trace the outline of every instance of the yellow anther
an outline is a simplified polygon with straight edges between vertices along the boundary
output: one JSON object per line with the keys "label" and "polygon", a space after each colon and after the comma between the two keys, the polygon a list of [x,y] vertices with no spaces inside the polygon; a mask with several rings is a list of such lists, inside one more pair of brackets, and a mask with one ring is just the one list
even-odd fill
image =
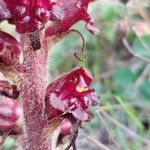
{"label": "yellow anther", "polygon": [[88,90],[88,88],[81,87],[77,86],[76,89],[76,91],[80,93]]}

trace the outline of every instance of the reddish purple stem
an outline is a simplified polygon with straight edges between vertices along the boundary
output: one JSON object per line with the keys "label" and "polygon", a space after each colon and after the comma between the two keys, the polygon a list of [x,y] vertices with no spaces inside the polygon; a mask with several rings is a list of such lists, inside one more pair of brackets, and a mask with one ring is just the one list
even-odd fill
{"label": "reddish purple stem", "polygon": [[31,45],[31,42],[28,36],[29,35],[23,35],[22,38],[22,43],[24,59],[24,65],[23,63],[24,70],[24,74],[22,78],[22,93],[23,103],[24,115],[26,127],[26,140],[28,146],[27,149],[30,150],[36,149],[38,148],[40,150],[44,150],[48,149],[48,144],[45,144],[42,139],[42,133],[44,126],[46,123],[46,119],[43,118],[42,114],[44,98],[46,86],[46,76],[47,52],[47,48],[44,42],[41,42],[41,49],[43,50],[34,51]]}

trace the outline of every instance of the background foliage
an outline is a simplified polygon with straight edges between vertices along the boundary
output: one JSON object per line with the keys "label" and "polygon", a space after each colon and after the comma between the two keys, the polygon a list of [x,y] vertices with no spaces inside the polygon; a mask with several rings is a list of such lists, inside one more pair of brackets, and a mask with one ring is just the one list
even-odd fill
{"label": "background foliage", "polygon": [[[82,41],[78,34],[72,33],[56,45],[51,51],[49,62],[49,73],[50,75],[49,80],[53,79],[59,75],[67,71],[76,66],[84,66],[93,76],[94,80],[92,85],[95,89],[98,96],[100,96],[100,105],[92,110],[95,116],[90,123],[85,123],[81,129],[77,143],[77,149],[82,150],[88,149],[91,150],[96,150],[104,148],[126,150],[146,150],[150,149],[150,145],[148,143],[150,139],[150,27],[150,11],[150,0],[130,0],[126,5],[116,0],[99,0],[96,2],[91,4],[89,10],[94,17],[95,21],[95,25],[100,31],[98,35],[96,36],[91,35],[84,27],[82,22],[78,23],[74,28],[81,32],[85,39],[86,43],[86,51],[87,59],[83,62],[78,60],[73,54],[78,52],[81,59],[84,55],[79,51],[82,47]],[[12,149],[12,145],[16,142],[12,138],[8,137],[5,143],[5,149]],[[1,27],[14,33],[12,29],[4,23]]]}

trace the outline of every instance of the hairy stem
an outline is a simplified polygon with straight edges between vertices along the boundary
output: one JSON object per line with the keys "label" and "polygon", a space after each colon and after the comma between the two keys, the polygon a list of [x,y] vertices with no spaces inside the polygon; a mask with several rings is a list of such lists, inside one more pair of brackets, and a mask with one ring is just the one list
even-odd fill
{"label": "hairy stem", "polygon": [[[30,36],[26,35],[21,35],[21,39],[23,51],[24,60],[23,64],[24,72],[22,76],[22,94],[23,104],[25,123],[25,131],[26,135],[25,142],[26,143],[22,145],[25,145],[24,149],[31,150],[35,149],[36,150],[45,150],[49,149],[49,147],[48,143],[44,142],[42,137],[42,133],[43,129],[46,124],[47,120],[43,118],[42,112],[44,105],[44,99],[46,84],[46,77],[47,51],[47,47],[45,42],[41,41],[41,48],[38,50],[34,50]],[[40,37],[42,37],[41,34]]]}

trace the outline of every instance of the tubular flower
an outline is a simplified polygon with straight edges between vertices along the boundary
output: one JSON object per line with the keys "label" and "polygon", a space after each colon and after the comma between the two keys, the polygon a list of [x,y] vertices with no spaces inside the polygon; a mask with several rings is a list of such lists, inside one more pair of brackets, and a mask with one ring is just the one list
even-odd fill
{"label": "tubular flower", "polygon": [[67,31],[68,30],[69,30],[72,25],[81,20],[85,21],[86,22],[86,26],[90,32],[95,33],[98,31],[90,25],[94,24],[93,20],[88,14],[86,10],[89,3],[90,2],[94,0],[69,0],[71,1],[65,0],[31,0],[13,0],[13,5],[11,0],[0,0],[0,21],[7,20],[11,23],[15,25],[18,32],[21,33],[27,33],[34,32],[39,29],[43,27],[45,23],[49,21],[51,22],[49,27],[46,32],[46,35],[49,36]]}
{"label": "tubular flower", "polygon": [[96,34],[98,31],[98,29],[97,29],[92,26],[94,22],[93,18],[87,13],[87,9],[89,2],[93,1],[95,0],[69,0],[71,1],[65,0],[55,0],[56,5],[53,5],[52,10],[51,20],[55,20],[54,24],[48,28],[46,32],[46,36],[49,36],[62,33],[62,32],[66,32],[68,30],[77,22],[81,20],[86,22],[86,27],[91,33]]}
{"label": "tubular flower", "polygon": [[0,81],[0,135],[7,131],[11,129],[13,129],[13,127],[15,127],[17,121],[20,115],[20,110],[21,110],[17,103],[15,99],[16,98],[18,97],[18,90],[17,92],[16,87],[9,85],[10,84],[6,81]]}
{"label": "tubular flower", "polygon": [[8,66],[13,64],[19,62],[19,57],[21,53],[21,47],[19,43],[14,37],[7,33],[2,31],[0,31],[0,64],[3,64]]}
{"label": "tubular flower", "polygon": [[90,106],[94,106],[97,102],[96,103],[97,98],[94,93],[94,90],[89,88],[90,82],[91,84],[92,79],[89,74],[87,74],[83,68],[76,68],[70,72],[63,75],[54,81],[47,87],[45,100],[46,108],[46,113],[49,119],[50,118],[51,119],[58,116],[71,113],[77,120],[82,121],[88,121],[90,120],[92,116],[88,109]]}

